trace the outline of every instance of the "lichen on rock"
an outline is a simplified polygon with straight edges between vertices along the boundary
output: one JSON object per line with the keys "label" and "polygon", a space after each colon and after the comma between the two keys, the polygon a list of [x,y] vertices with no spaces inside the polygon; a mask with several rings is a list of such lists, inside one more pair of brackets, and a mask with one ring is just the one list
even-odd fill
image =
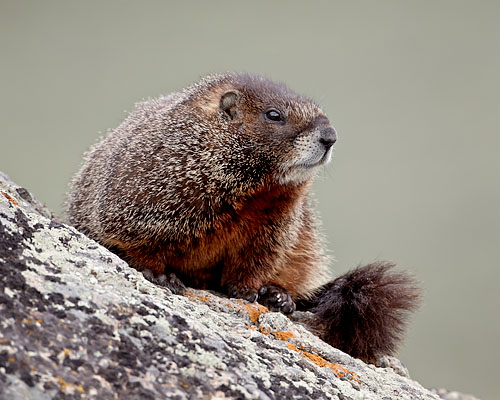
{"label": "lichen on rock", "polygon": [[189,399],[439,399],[437,394],[425,389],[406,375],[405,370],[396,359],[391,359],[384,368],[368,365],[324,343],[301,324],[278,313],[271,313],[262,306],[224,297],[215,293],[189,289],[181,297],[152,284],[115,255],[71,227],[60,222],[25,189],[18,187],[0,172],[0,399],[96,398],[101,399],[151,399],[164,398]]}

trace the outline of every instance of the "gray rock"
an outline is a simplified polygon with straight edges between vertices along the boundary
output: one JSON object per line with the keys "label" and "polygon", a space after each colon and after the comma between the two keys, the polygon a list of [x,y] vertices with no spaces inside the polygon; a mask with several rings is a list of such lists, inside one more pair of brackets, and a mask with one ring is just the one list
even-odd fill
{"label": "gray rock", "polygon": [[445,389],[439,388],[441,389],[432,389],[431,391],[434,393],[438,394],[438,395],[441,399],[448,400],[478,400],[477,398],[471,395],[467,394],[460,393],[455,391],[449,391]]}
{"label": "gray rock", "polygon": [[[57,398],[140,399],[172,398],[183,399],[440,399],[437,395],[409,378],[405,369],[394,357],[380,361],[385,368],[368,365],[324,343],[301,324],[278,313],[270,313],[263,306],[229,299],[207,291],[189,290],[180,297],[145,280],[142,275],[106,249],[69,226],[62,224],[25,189],[19,188],[0,172],[0,399],[53,399]],[[307,313],[294,316],[295,320],[307,320]]]}

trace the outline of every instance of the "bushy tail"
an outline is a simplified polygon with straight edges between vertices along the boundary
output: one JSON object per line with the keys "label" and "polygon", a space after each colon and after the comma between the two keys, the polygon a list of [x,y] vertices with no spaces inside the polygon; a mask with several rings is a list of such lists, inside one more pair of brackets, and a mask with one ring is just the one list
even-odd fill
{"label": "bushy tail", "polygon": [[376,355],[388,355],[393,353],[401,340],[405,330],[407,315],[418,307],[421,291],[413,277],[405,273],[391,271],[395,264],[379,262],[355,269],[339,277],[321,288],[316,298],[308,304],[310,311],[315,313],[316,327],[324,340],[333,346],[353,356],[370,362],[374,362]]}

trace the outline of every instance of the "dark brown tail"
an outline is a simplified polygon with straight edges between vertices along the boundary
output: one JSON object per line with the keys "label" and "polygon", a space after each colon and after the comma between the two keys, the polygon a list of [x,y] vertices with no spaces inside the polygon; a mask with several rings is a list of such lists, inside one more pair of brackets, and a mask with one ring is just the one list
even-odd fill
{"label": "dark brown tail", "polygon": [[301,304],[316,314],[315,321],[323,339],[335,347],[353,356],[370,362],[374,362],[376,355],[388,355],[394,353],[404,333],[408,314],[418,307],[421,291],[413,277],[405,273],[391,271],[395,264],[379,262],[355,269],[339,277],[321,288],[315,300]]}

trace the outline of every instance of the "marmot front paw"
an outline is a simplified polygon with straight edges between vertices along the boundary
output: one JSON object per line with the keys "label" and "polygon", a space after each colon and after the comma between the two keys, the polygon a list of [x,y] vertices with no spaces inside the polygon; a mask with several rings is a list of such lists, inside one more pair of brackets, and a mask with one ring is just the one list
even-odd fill
{"label": "marmot front paw", "polygon": [[289,293],[284,288],[277,286],[271,285],[267,285],[260,288],[258,294],[258,302],[267,307],[271,311],[281,312],[287,315],[292,313],[295,311],[296,307],[295,303],[292,299]]}
{"label": "marmot front paw", "polygon": [[143,274],[144,278],[153,283],[157,285],[165,287],[171,290],[172,293],[178,295],[183,294],[186,289],[186,287],[183,283],[177,276],[175,273],[171,273],[155,275],[151,270],[147,269],[143,270]]}
{"label": "marmot front paw", "polygon": [[257,290],[246,287],[239,288],[235,287],[230,287],[227,289],[227,293],[230,298],[239,298],[250,302],[254,302],[257,301],[258,295],[258,294]]}

